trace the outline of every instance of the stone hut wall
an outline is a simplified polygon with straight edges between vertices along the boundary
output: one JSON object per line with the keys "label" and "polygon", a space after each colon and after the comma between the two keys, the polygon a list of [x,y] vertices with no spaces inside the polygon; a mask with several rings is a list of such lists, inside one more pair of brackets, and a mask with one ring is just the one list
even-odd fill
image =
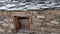
{"label": "stone hut wall", "polygon": [[[27,15],[28,17],[28,15],[32,16],[32,24],[33,22],[32,27],[32,31],[36,32],[34,33],[37,34],[60,34],[59,30],[60,32],[60,30],[57,26],[57,29],[55,28],[50,27],[55,25],[51,24],[50,25],[50,21],[49,23],[45,22],[43,21],[45,20],[41,20],[40,17],[41,16],[46,17],[46,21],[50,20],[48,19],[52,19],[59,22],[57,23],[60,24],[60,10],[55,10],[49,9],[47,10],[43,10],[39,11],[41,10],[37,11],[31,11],[33,10],[27,11],[23,11],[25,12],[19,11],[15,11],[17,12],[11,11],[0,11],[0,33],[3,34],[16,34],[15,30],[14,29],[14,16],[22,16]],[[45,25],[44,26],[44,24],[45,24]]]}

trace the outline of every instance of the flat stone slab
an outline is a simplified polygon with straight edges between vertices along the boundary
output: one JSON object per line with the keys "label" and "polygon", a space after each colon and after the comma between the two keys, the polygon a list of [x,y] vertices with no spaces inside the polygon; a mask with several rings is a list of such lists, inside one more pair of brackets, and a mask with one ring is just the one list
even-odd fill
{"label": "flat stone slab", "polygon": [[28,33],[16,33],[19,34],[30,34]]}

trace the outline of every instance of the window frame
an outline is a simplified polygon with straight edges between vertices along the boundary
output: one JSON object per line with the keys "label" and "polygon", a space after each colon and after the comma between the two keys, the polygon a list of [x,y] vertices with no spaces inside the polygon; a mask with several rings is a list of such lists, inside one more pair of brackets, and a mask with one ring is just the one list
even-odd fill
{"label": "window frame", "polygon": [[[17,19],[23,16],[15,16],[14,17],[14,26],[16,31],[19,32],[17,31],[21,29],[19,29],[20,25],[19,27],[19,21],[18,20],[20,19]],[[26,17],[28,16],[24,16],[22,17],[30,19],[29,20],[29,31],[32,32],[32,17],[30,16]]]}

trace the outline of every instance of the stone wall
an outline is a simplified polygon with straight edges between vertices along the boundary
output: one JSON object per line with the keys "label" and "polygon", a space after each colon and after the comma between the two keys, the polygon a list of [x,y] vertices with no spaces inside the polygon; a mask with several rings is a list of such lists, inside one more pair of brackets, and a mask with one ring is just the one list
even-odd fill
{"label": "stone wall", "polygon": [[[0,34],[17,34],[17,33],[14,28],[14,16],[28,16],[28,15],[32,16],[32,30],[33,32],[29,34],[35,34],[33,33],[38,34],[60,34],[60,10],[56,10],[48,9],[49,10],[36,11],[31,11],[33,10],[29,11],[24,11],[26,12],[19,11],[21,12],[17,11],[19,12],[15,11],[17,12],[11,11],[12,12],[8,11],[10,12],[6,11],[0,11]],[[41,20],[41,18],[42,18],[42,19]],[[56,25],[58,26],[55,26]]]}

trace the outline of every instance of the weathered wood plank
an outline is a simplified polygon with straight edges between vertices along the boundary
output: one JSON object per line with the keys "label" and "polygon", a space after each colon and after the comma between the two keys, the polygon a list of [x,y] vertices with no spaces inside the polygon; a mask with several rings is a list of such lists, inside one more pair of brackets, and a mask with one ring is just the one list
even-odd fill
{"label": "weathered wood plank", "polygon": [[19,28],[18,17],[16,16],[14,16],[15,24],[15,28],[17,32]]}

